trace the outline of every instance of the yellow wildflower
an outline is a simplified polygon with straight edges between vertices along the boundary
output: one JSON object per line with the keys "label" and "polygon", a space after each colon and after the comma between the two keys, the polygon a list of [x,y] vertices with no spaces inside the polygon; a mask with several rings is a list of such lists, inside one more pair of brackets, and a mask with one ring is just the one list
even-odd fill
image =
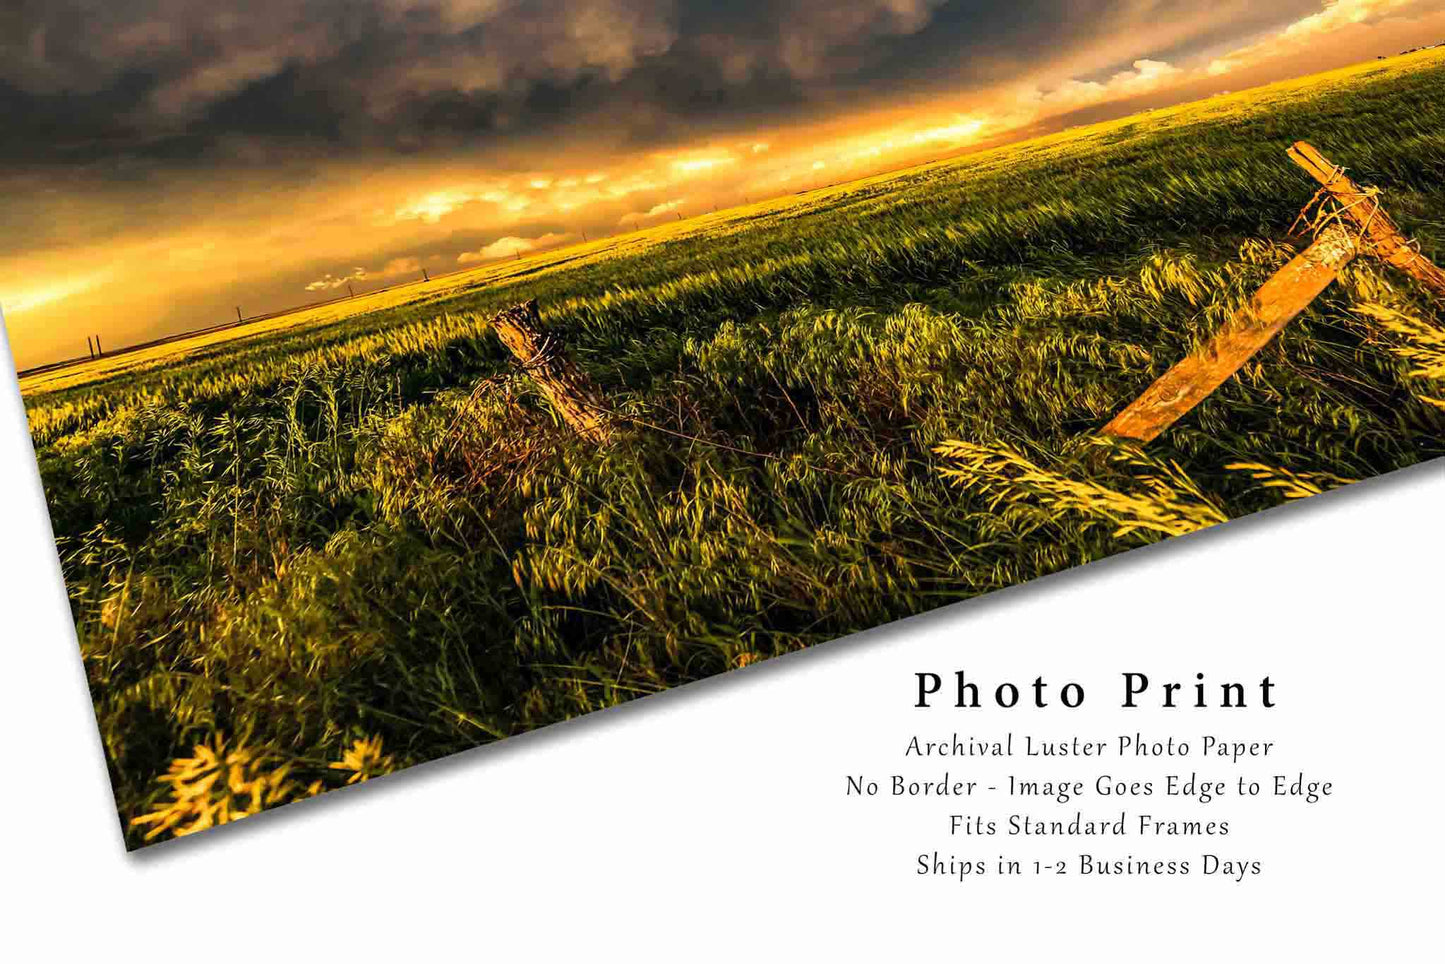
{"label": "yellow wildflower", "polygon": [[394,758],[383,754],[383,741],[379,735],[364,739],[357,739],[349,749],[345,752],[341,761],[329,764],[329,768],[351,772],[347,784],[353,784],[392,773],[396,768]]}
{"label": "yellow wildflower", "polygon": [[299,785],[289,777],[290,764],[271,769],[272,760],[264,753],[240,744],[228,749],[224,735],[216,733],[208,743],[196,744],[191,757],[174,759],[165,775],[157,779],[170,786],[171,798],[159,804],[149,813],[132,819],[132,826],[153,825],[144,839],[151,840],[167,832],[179,837],[240,819],[285,802],[298,793]]}

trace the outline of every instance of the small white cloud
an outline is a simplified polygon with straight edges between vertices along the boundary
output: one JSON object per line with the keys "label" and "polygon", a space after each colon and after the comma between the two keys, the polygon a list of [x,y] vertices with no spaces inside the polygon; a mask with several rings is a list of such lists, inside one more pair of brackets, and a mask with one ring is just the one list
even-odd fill
{"label": "small white cloud", "polygon": [[419,220],[433,225],[452,212],[476,199],[477,195],[470,191],[454,189],[431,192],[413,199],[393,211],[392,218],[396,221]]}
{"label": "small white cloud", "polygon": [[392,259],[378,272],[374,272],[362,266],[356,266],[349,272],[339,275],[329,273],[305,286],[307,291],[316,291],[337,290],[351,283],[363,281],[391,281],[421,274],[422,264],[420,258],[407,256]]}
{"label": "small white cloud", "polygon": [[636,211],[630,212],[618,220],[618,226],[631,226],[643,221],[657,218],[677,212],[685,202],[687,198],[682,198],[664,202],[656,205],[646,211]]}
{"label": "small white cloud", "polygon": [[697,157],[680,160],[673,162],[673,170],[680,175],[690,175],[710,173],[720,168],[729,166],[737,163],[736,158],[729,156],[715,156],[713,157]]}
{"label": "small white cloud", "polygon": [[477,251],[464,252],[456,258],[459,264],[476,264],[506,258],[514,258],[520,254],[559,246],[577,239],[577,235],[570,233],[550,233],[536,238],[526,238],[511,236],[501,238]]}
{"label": "small white cloud", "polygon": [[348,273],[339,276],[329,273],[322,278],[312,282],[305,286],[305,290],[310,291],[333,290],[341,288],[352,282],[368,279],[368,271],[363,267],[357,266]]}

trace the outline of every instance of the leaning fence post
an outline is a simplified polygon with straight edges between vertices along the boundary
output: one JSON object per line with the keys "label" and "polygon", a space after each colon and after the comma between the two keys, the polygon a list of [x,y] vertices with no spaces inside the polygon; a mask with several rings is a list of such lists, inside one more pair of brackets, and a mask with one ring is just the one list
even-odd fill
{"label": "leaning fence post", "polygon": [[1334,281],[1341,270],[1360,253],[1351,234],[1338,224],[1323,229],[1315,242],[1263,285],[1246,306],[1235,313],[1207,346],[1178,363],[1102,429],[1106,435],[1148,442],[1155,438],[1235,374],[1246,361],[1266,345]]}
{"label": "leaning fence post", "polygon": [[492,326],[502,343],[543,392],[559,415],[579,436],[596,443],[606,443],[612,439],[612,426],[607,405],[591,380],[576,367],[556,338],[543,330],[537,300],[532,300],[502,312],[493,319]]}
{"label": "leaning fence post", "polygon": [[1413,277],[1438,297],[1445,298],[1445,273],[1420,252],[1417,244],[1405,237],[1381,206],[1379,189],[1363,189],[1307,142],[1300,141],[1288,149],[1288,156],[1323,186],[1301,215],[1301,221],[1308,220],[1316,202],[1327,201],[1334,205],[1316,213],[1310,225],[1316,232],[1315,243],[1267,282],[1244,309],[1236,313],[1207,347],[1185,359],[1165,374],[1103,429],[1103,434],[1149,442],[1213,392],[1328,287],[1342,268],[1359,255],[1371,255]]}
{"label": "leaning fence post", "polygon": [[1361,246],[1374,256],[1413,277],[1440,298],[1445,298],[1445,272],[1420,253],[1418,245],[1406,238],[1382,207],[1378,190],[1362,188],[1345,174],[1345,169],[1332,163],[1310,144],[1300,141],[1288,150],[1289,157],[1323,186],[1319,196],[1332,198],[1338,205],[1337,210],[1326,216],[1332,220],[1344,221],[1358,233]]}

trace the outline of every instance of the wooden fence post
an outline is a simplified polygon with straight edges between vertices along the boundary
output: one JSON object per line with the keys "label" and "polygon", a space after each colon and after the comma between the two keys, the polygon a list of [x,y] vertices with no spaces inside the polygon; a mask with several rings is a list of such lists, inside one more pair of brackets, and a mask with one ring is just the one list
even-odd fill
{"label": "wooden fence post", "polygon": [[[1307,142],[1300,141],[1290,148],[1287,155],[1323,186],[1315,198],[1332,202],[1334,206],[1318,213],[1310,227],[1316,230],[1316,241],[1265,284],[1246,307],[1229,320],[1210,345],[1176,365],[1102,429],[1104,434],[1146,442],[1151,441],[1215,390],[1325,290],[1347,264],[1359,255],[1370,255],[1410,275],[1438,297],[1445,298],[1445,272],[1418,251],[1418,246],[1405,237],[1381,206],[1378,189],[1363,189]],[[1307,219],[1313,202],[1300,217]]]}
{"label": "wooden fence post", "polygon": [[1351,234],[1339,225],[1330,225],[1321,232],[1315,242],[1263,285],[1247,305],[1230,318],[1209,345],[1177,364],[1102,429],[1104,434],[1149,443],[1231,377],[1335,280],[1339,272],[1360,253]]}
{"label": "wooden fence post", "polygon": [[1363,189],[1345,174],[1344,168],[1334,165],[1310,144],[1302,141],[1293,145],[1288,152],[1289,157],[1322,185],[1321,195],[1331,198],[1338,203],[1338,211],[1329,217],[1343,221],[1358,233],[1361,246],[1370,254],[1413,277],[1439,298],[1445,298],[1445,272],[1420,253],[1417,246],[1403,235],[1381,205],[1378,191]]}
{"label": "wooden fence post", "polygon": [[500,313],[493,319],[492,325],[502,343],[543,392],[562,419],[582,438],[600,444],[609,442],[613,435],[610,414],[601,394],[590,379],[578,369],[555,338],[543,330],[537,300],[532,300]]}

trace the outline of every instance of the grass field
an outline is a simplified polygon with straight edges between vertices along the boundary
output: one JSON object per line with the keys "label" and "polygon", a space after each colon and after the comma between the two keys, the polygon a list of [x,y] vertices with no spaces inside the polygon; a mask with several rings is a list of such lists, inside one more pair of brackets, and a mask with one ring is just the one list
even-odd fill
{"label": "grass field", "polygon": [[[22,388],[120,809],[133,845],[424,761],[1445,454],[1445,311],[1403,278],[1363,260],[1237,377],[1146,451],[1100,442],[1092,433],[1194,346],[1294,252],[1286,233],[1315,188],[1283,153],[1304,138],[1384,193],[1386,208],[1438,263],[1445,257],[1445,59],[1437,51],[1232,95],[620,237],[26,380]],[[621,441],[605,449],[573,440],[487,330],[494,312],[531,297],[627,422]]]}

